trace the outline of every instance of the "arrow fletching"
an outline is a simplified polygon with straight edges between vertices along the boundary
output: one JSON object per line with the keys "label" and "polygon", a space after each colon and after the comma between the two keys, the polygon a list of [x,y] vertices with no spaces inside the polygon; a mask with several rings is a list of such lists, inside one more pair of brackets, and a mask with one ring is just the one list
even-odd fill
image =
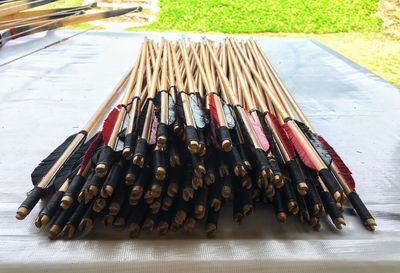
{"label": "arrow fletching", "polygon": [[172,125],[175,122],[176,118],[175,107],[175,103],[172,96],[169,93],[168,96],[168,125]]}
{"label": "arrow fletching", "polygon": [[268,141],[262,129],[258,123],[256,122],[251,114],[247,112],[247,115],[251,125],[255,133],[255,134],[259,141],[262,147],[262,149],[266,152],[269,150],[270,146]]}
{"label": "arrow fletching", "polygon": [[220,127],[220,123],[217,110],[215,101],[214,96],[216,96],[216,94],[212,93],[209,96],[209,109],[211,117],[213,118],[216,123],[217,127]]}
{"label": "arrow fletching", "polygon": [[333,162],[337,167],[341,176],[343,177],[346,183],[352,191],[355,191],[356,184],[352,176],[352,172],[350,170],[345,164],[341,158],[336,152],[321,135],[318,135],[318,138],[325,148],[330,155],[332,159]]}
{"label": "arrow fletching", "polygon": [[87,165],[91,160],[97,148],[100,144],[102,141],[103,137],[102,132],[99,132],[93,136],[88,142],[89,143],[85,143],[86,148],[81,162],[79,167],[80,171],[83,171]]}
{"label": "arrow fletching", "polygon": [[[37,185],[41,180],[49,171],[55,163],[61,156],[70,145],[75,138],[79,133],[77,133],[70,136],[60,145],[44,159],[41,162],[34,170],[31,174],[31,178],[32,182],[33,185]],[[82,151],[78,148],[75,153],[71,155],[68,165],[73,164],[80,158],[83,153],[83,152],[80,154],[76,153],[76,152],[80,151],[81,152]],[[84,140],[85,139],[83,139],[82,144]],[[63,165],[66,165],[67,161],[66,163]],[[76,156],[73,155],[76,154]]]}
{"label": "arrow fletching", "polygon": [[293,132],[289,125],[285,122],[284,127],[284,128],[290,140],[298,154],[302,162],[309,168],[313,170],[318,171],[312,160],[305,149],[302,143],[298,137],[295,132]]}
{"label": "arrow fletching", "polygon": [[328,167],[330,166],[332,161],[332,157],[318,138],[318,135],[312,132],[305,124],[298,121],[295,121],[300,129],[301,129],[303,133],[309,141],[319,155],[320,157]]}
{"label": "arrow fletching", "polygon": [[104,121],[102,129],[102,138],[104,143],[107,144],[109,141],[117,119],[121,108],[121,105],[119,105],[113,108],[113,109],[108,115]]}
{"label": "arrow fletching", "polygon": [[191,96],[188,96],[191,109],[193,114],[193,118],[196,125],[196,127],[201,129],[205,127],[206,125],[206,118],[205,114],[203,110]]}
{"label": "arrow fletching", "polygon": [[229,129],[233,129],[235,125],[235,121],[232,115],[231,111],[229,107],[226,103],[222,103],[222,105],[225,116],[227,123],[227,125]]}
{"label": "arrow fletching", "polygon": [[156,142],[156,136],[157,128],[159,123],[157,118],[155,114],[153,114],[152,123],[151,129],[148,142],[149,145],[154,145]]}
{"label": "arrow fletching", "polygon": [[296,155],[295,152],[293,145],[289,139],[287,135],[275,116],[269,112],[266,116],[269,121],[272,128],[271,128],[275,133],[279,139],[283,146],[290,160],[294,159]]}

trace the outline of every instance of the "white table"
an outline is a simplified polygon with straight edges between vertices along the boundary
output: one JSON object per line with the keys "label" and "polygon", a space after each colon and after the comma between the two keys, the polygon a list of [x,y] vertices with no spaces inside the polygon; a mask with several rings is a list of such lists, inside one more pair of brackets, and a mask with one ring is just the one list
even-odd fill
{"label": "white table", "polygon": [[[37,230],[33,224],[39,205],[24,222],[15,220],[15,210],[31,187],[30,174],[34,167],[67,136],[80,129],[133,62],[144,36],[157,40],[162,36],[172,39],[180,38],[181,34],[127,33],[97,32],[88,32],[4,66],[0,67],[0,239],[0,272],[192,272],[212,271],[221,272],[339,272],[400,272],[400,121],[400,96],[399,89],[313,40],[294,38],[258,38],[280,75],[318,131],[333,145],[354,173],[359,193],[376,219],[379,227],[375,233],[366,232],[357,216],[345,214],[347,225],[342,232],[335,232],[326,221],[320,232],[314,232],[293,218],[285,225],[277,224],[269,210],[260,208],[239,227],[231,222],[231,211],[226,211],[220,221],[220,228],[216,239],[206,239],[200,229],[190,236],[183,233],[160,237],[156,235],[144,235],[135,240],[129,240],[126,233],[108,232],[100,228],[84,239],[67,241],[49,241],[44,233]],[[0,50],[0,64],[74,33],[74,31],[61,30],[31,36],[13,41]],[[211,39],[219,40],[221,36],[209,35]],[[198,35],[185,35],[197,39]]]}

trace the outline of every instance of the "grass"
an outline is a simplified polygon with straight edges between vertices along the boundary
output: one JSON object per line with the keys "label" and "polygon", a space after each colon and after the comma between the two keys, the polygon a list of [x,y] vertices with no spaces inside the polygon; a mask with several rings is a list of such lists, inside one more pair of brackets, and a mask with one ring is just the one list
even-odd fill
{"label": "grass", "polygon": [[[382,20],[377,16],[378,4],[379,0],[267,0],[260,1],[252,0],[205,0],[201,1],[187,0],[159,0],[160,9],[156,21],[147,26],[130,28],[127,30],[163,31],[208,32],[231,33],[252,33],[257,35],[303,37],[308,37],[316,39],[329,47],[370,70],[385,79],[400,87],[400,39],[382,33]],[[61,0],[45,6],[47,8],[79,6],[83,0]],[[400,10],[395,9],[386,11],[389,17],[400,26]],[[93,27],[89,22],[69,27],[77,29],[87,29]],[[389,2],[393,0],[385,0]]]}
{"label": "grass", "polygon": [[324,44],[378,75],[388,81],[399,87],[400,87],[400,38],[397,38],[380,33],[342,33],[338,34],[315,35],[315,38]]}
{"label": "grass", "polygon": [[206,32],[239,33],[280,32],[325,33],[355,31],[376,31],[380,29],[381,21],[376,14],[378,0],[279,0],[234,0],[204,0],[200,1],[186,0],[159,0],[160,11],[155,22],[141,29],[155,31],[183,31]]}

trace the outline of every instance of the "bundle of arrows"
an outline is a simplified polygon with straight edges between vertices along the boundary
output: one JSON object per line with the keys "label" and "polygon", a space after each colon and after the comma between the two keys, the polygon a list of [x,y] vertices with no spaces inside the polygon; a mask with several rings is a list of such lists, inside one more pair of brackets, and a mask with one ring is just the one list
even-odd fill
{"label": "bundle of arrows", "polygon": [[[203,226],[208,237],[216,236],[220,212],[225,208],[233,208],[233,221],[239,223],[253,212],[258,203],[273,207],[276,220],[283,224],[291,214],[315,230],[319,230],[321,217],[327,217],[327,223],[340,230],[345,223],[343,207],[351,204],[367,229],[373,231],[377,224],[355,190],[355,184],[350,171],[331,146],[313,129],[257,42],[252,39],[239,42],[233,39],[226,39],[218,44],[204,38],[198,43],[187,40],[172,42],[162,39],[158,44],[145,38],[136,62],[93,116],[83,130],[69,137],[35,168],[31,176],[34,186],[17,211],[16,218],[24,220],[41,198],[46,200],[35,221],[37,227],[47,227],[50,239],[86,235],[98,221],[117,230],[126,229],[131,237],[139,236],[140,231],[156,230],[161,234],[182,229],[192,233],[196,226]],[[119,104],[110,110],[117,98],[121,98]]]}
{"label": "bundle of arrows", "polygon": [[126,8],[117,10],[113,10],[85,13],[89,10],[97,6],[96,2],[89,4],[75,7],[52,9],[32,9],[34,8],[58,1],[59,0],[0,0],[0,48],[9,41],[15,39],[35,33],[91,21],[119,16],[131,12],[140,12],[142,8],[138,7]]}

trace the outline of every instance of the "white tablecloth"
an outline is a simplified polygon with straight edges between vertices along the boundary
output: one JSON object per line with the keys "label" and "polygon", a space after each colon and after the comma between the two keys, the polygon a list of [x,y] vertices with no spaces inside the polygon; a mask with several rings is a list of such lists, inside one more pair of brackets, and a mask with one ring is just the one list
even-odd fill
{"label": "white tablecloth", "polygon": [[[129,240],[126,233],[108,232],[100,228],[84,239],[48,241],[46,234],[34,228],[33,221],[39,209],[39,205],[24,222],[15,220],[15,211],[31,187],[30,174],[33,168],[67,136],[80,129],[133,62],[144,36],[157,39],[163,36],[172,39],[180,38],[181,34],[86,32],[62,43],[0,67],[0,272],[199,272],[212,270],[218,272],[339,272],[400,272],[400,121],[400,94],[397,88],[313,40],[293,38],[257,38],[316,129],[331,143],[353,171],[359,193],[376,219],[379,227],[375,233],[366,232],[357,216],[345,213],[347,225],[343,231],[337,232],[325,221],[320,232],[315,232],[293,218],[285,225],[277,224],[270,210],[261,207],[239,227],[231,222],[231,212],[226,208],[221,219],[217,238],[207,239],[200,228],[192,235],[181,233],[164,236],[144,234],[136,240]],[[37,48],[70,35],[76,32],[63,30],[39,34],[10,42],[0,50],[0,65]],[[221,39],[216,35],[210,35],[211,39]]]}

